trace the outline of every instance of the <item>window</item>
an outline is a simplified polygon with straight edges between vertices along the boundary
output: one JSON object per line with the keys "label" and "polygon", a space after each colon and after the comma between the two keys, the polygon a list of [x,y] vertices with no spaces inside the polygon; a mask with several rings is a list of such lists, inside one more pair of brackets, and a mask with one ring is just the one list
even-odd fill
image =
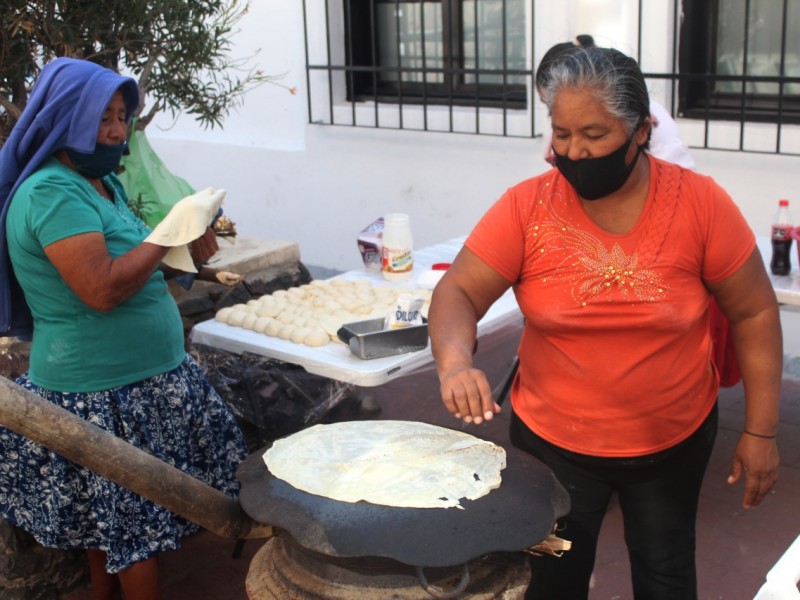
{"label": "window", "polygon": [[684,26],[681,37],[680,62],[679,110],[686,117],[774,123],[800,123],[800,0],[683,0]]}
{"label": "window", "polygon": [[527,108],[527,83],[531,72],[526,69],[527,58],[525,0],[344,0],[347,99],[351,101],[370,100],[386,102]]}
{"label": "window", "polygon": [[546,110],[533,91],[534,68],[551,45],[570,39],[577,33],[592,33],[598,44],[617,48],[639,60],[653,97],[679,118],[682,135],[689,147],[800,155],[800,14],[800,0],[572,0],[565,2],[549,0],[303,0],[310,124],[536,138],[550,129]]}

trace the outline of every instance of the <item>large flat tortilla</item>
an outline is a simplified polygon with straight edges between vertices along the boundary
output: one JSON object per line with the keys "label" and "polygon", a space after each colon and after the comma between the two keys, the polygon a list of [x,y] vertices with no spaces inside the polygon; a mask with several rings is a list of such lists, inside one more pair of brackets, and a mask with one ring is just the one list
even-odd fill
{"label": "large flat tortilla", "polygon": [[170,248],[161,261],[168,266],[189,273],[198,272],[187,245],[203,235],[217,213],[225,198],[225,190],[221,189],[208,188],[183,198],[172,207],[167,215],[153,230],[144,241],[157,245]]}
{"label": "large flat tortilla", "polygon": [[506,465],[506,454],[504,448],[465,433],[417,422],[405,421],[356,421],[314,426],[277,441],[262,456],[272,475],[301,490],[343,502],[366,501],[375,504],[398,507],[429,508],[461,507],[459,499],[476,500],[501,485],[501,471]]}

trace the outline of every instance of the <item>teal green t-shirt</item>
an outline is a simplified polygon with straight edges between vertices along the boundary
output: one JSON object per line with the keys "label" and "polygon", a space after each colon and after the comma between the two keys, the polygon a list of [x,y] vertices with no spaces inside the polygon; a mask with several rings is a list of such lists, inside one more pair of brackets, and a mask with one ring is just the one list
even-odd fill
{"label": "teal green t-shirt", "polygon": [[38,386],[62,392],[84,392],[110,389],[142,380],[175,369],[185,357],[182,322],[175,302],[160,271],[156,270],[137,293],[107,313],[90,308],[72,291],[46,256],[43,248],[66,237],[89,232],[101,232],[105,237],[109,253],[115,259],[141,244],[150,230],[128,210],[125,192],[115,175],[104,177],[105,185],[114,193],[114,203],[98,194],[88,181],[55,159],[49,159],[18,188],[9,207],[6,226],[10,260],[34,317],[34,327],[29,370],[30,380]]}

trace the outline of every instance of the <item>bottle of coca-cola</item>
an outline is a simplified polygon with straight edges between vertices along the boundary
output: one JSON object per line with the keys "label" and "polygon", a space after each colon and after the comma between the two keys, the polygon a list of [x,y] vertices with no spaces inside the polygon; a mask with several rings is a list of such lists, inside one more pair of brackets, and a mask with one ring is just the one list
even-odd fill
{"label": "bottle of coca-cola", "polygon": [[790,252],[792,244],[792,239],[793,221],[789,209],[789,201],[785,199],[779,200],[779,208],[774,218],[771,229],[772,253],[772,257],[770,265],[771,271],[774,275],[789,275],[791,268],[791,263]]}

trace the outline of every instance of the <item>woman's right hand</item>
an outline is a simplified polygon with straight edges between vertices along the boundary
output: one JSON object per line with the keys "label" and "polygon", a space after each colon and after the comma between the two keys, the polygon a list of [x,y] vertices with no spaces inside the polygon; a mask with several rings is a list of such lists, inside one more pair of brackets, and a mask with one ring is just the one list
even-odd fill
{"label": "woman's right hand", "polygon": [[461,419],[466,423],[474,423],[478,425],[485,421],[492,420],[493,416],[501,411],[501,407],[494,401],[491,388],[484,372],[471,366],[454,369],[440,375],[440,390],[443,402],[447,410],[457,418]]}
{"label": "woman's right hand", "polygon": [[467,423],[481,424],[485,420],[491,420],[494,414],[500,412],[500,406],[494,401],[491,388],[485,374],[473,366],[473,356],[476,349],[477,325],[492,304],[510,287],[510,283],[501,276],[470,250],[463,247],[434,290],[428,316],[428,323],[431,346],[440,382],[440,391],[444,405],[451,414]]}

